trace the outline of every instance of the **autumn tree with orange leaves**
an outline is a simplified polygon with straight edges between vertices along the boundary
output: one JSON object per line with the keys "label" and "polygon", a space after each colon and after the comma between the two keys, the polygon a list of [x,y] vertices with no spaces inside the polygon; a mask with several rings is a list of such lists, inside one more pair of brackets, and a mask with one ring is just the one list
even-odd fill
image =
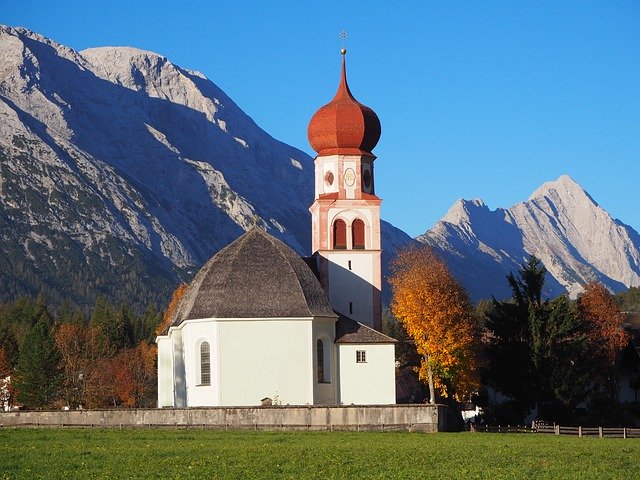
{"label": "autumn tree with orange leaves", "polygon": [[157,345],[150,345],[144,341],[134,348],[121,350],[114,359],[115,375],[115,390],[121,404],[127,407],[149,407],[154,405],[156,399],[157,387],[156,367],[157,351]]}
{"label": "autumn tree with orange leaves", "polygon": [[591,350],[594,354],[602,358],[607,366],[605,374],[612,394],[617,397],[617,387],[615,377],[615,369],[616,361],[621,350],[627,345],[629,338],[623,327],[625,317],[614,297],[603,284],[596,282],[590,282],[585,286],[584,291],[578,299],[578,314],[585,323]]}
{"label": "autumn tree with orange leaves", "polygon": [[183,297],[187,290],[188,285],[184,284],[180,284],[173,292],[172,297],[168,306],[164,314],[162,322],[158,325],[155,331],[156,335],[160,335],[164,333],[168,328],[175,312],[180,301]]}
{"label": "autumn tree with orange leaves", "polygon": [[90,408],[114,406],[113,377],[113,360],[103,354],[106,350],[105,341],[99,330],[95,327],[77,323],[63,323],[58,328],[54,336],[56,345],[61,355],[61,365],[64,377],[61,390],[61,396],[70,407],[74,408],[80,405]]}
{"label": "autumn tree with orange leaves", "polygon": [[472,307],[467,293],[461,285],[452,275],[443,261],[428,246],[416,247],[412,246],[400,252],[392,263],[392,275],[389,281],[393,289],[392,312],[403,324],[407,332],[411,336],[422,359],[418,373],[421,380],[428,384],[430,393],[430,403],[435,403],[437,390],[442,397],[452,396],[459,401],[476,392],[479,387],[479,378],[477,370],[477,325],[472,312]]}

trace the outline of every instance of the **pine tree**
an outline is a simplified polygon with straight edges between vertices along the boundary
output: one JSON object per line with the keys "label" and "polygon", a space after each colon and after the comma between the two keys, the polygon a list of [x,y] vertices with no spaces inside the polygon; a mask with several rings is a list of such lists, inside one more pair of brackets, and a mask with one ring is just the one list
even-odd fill
{"label": "pine tree", "polygon": [[53,340],[48,322],[49,318],[43,313],[41,318],[28,333],[23,344],[15,371],[14,385],[17,391],[17,400],[32,408],[40,408],[48,406],[55,400],[61,382],[60,367],[59,369],[60,356]]}
{"label": "pine tree", "polygon": [[17,363],[18,359],[20,353],[18,343],[15,335],[10,329],[5,327],[0,332],[0,346],[4,351],[5,356],[6,360],[13,369]]}
{"label": "pine tree", "polygon": [[536,257],[532,256],[519,271],[519,278],[511,274],[507,278],[512,290],[512,300],[504,302],[493,301],[493,306],[486,313],[488,369],[487,383],[508,398],[498,408],[499,414],[495,421],[519,424],[536,407],[539,417],[552,420],[565,416],[586,398],[589,384],[589,364],[586,337],[582,323],[578,319],[570,302],[564,296],[551,301],[541,301],[546,269]]}

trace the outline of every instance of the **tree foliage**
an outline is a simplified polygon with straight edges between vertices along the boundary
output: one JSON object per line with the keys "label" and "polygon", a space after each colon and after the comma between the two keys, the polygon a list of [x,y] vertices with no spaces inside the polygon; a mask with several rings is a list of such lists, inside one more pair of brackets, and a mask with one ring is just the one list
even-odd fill
{"label": "tree foliage", "polygon": [[115,388],[118,398],[123,405],[129,407],[147,407],[155,404],[157,392],[156,368],[157,354],[157,346],[148,344],[144,341],[134,348],[121,350],[114,360],[115,370]]}
{"label": "tree foliage", "polygon": [[587,323],[587,330],[592,350],[598,354],[603,356],[610,365],[614,366],[619,352],[627,345],[629,338],[623,327],[626,318],[615,298],[606,288],[603,284],[596,282],[590,282],[585,287],[578,300],[579,311],[581,318]]}
{"label": "tree foliage", "polygon": [[393,273],[389,281],[393,289],[392,312],[402,323],[414,342],[418,352],[422,358],[418,377],[429,384],[431,401],[435,401],[435,389],[444,397],[451,396],[460,400],[477,391],[479,384],[477,372],[477,329],[468,295],[458,281],[452,276],[444,262],[436,256],[432,250],[427,247],[411,247],[400,252],[393,262],[392,267]]}
{"label": "tree foliage", "polygon": [[511,273],[507,278],[512,290],[512,300],[503,302],[493,301],[493,307],[486,310],[486,348],[488,359],[488,367],[485,375],[487,383],[507,399],[500,403],[494,422],[521,423],[532,410],[536,408],[539,417],[552,420],[564,418],[577,408],[588,396],[590,381],[590,369],[588,345],[586,334],[571,302],[564,295],[551,301],[541,299],[546,269],[534,255],[519,270],[518,278]]}
{"label": "tree foliage", "polygon": [[640,312],[640,287],[630,287],[627,291],[616,293],[615,298],[619,305],[621,310],[625,312]]}
{"label": "tree foliage", "polygon": [[[37,299],[30,297],[21,297],[12,302],[0,305],[0,347],[11,370],[22,362],[14,377],[20,385],[22,392],[18,400],[30,409],[57,405],[61,402],[72,407],[82,406],[90,408],[119,406],[123,404],[116,391],[115,378],[116,372],[120,368],[117,358],[121,351],[135,348],[141,341],[153,341],[155,329],[162,319],[162,313],[150,304],[142,314],[135,314],[125,302],[116,308],[104,298],[98,297],[89,320],[83,312],[64,300],[55,310],[49,307],[44,296],[40,295]],[[52,383],[41,391],[56,390],[44,400],[27,392],[33,392],[38,382],[45,384],[48,378]],[[40,325],[38,331],[34,330],[36,325]]]}
{"label": "tree foliage", "polygon": [[52,337],[51,330],[46,317],[41,316],[41,318],[28,333],[23,344],[15,371],[13,384],[17,392],[17,400],[30,406],[40,408],[50,406],[56,399],[62,379],[59,366],[60,356]]}
{"label": "tree foliage", "polygon": [[165,312],[161,323],[159,323],[155,331],[156,335],[160,335],[167,330],[175,313],[175,311],[180,301],[186,292],[188,286],[185,284],[180,284],[174,291],[171,298],[170,302]]}

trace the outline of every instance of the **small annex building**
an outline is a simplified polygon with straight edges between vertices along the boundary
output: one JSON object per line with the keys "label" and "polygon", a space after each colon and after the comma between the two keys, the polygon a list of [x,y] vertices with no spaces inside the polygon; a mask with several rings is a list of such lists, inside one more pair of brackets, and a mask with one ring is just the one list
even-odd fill
{"label": "small annex building", "polygon": [[287,405],[375,405],[395,403],[395,340],[381,333],[381,274],[380,199],[375,194],[373,150],[381,134],[380,122],[374,111],[355,100],[347,84],[345,54],[343,48],[341,80],[333,100],[319,109],[308,124],[309,142],[318,155],[315,160],[315,197],[310,209],[312,217],[312,257],[303,259],[289,247],[260,228],[254,227],[212,257],[197,274],[178,303],[167,330],[157,337],[158,353],[158,407],[252,406],[268,403]]}

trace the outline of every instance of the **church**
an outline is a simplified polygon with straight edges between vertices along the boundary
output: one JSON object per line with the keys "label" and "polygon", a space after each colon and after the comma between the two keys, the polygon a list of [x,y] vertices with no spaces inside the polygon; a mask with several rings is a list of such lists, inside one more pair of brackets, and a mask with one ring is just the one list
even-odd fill
{"label": "church", "polygon": [[381,274],[380,199],[375,194],[373,149],[381,136],[380,122],[375,112],[355,99],[347,84],[345,54],[343,48],[341,77],[336,96],[314,114],[308,127],[309,142],[317,153],[315,160],[315,197],[310,209],[312,216],[312,257],[302,258],[284,243],[256,226],[213,256],[196,275],[178,304],[167,330],[157,337],[158,353],[158,407],[288,405],[378,405],[395,403],[395,340],[381,333]]}

